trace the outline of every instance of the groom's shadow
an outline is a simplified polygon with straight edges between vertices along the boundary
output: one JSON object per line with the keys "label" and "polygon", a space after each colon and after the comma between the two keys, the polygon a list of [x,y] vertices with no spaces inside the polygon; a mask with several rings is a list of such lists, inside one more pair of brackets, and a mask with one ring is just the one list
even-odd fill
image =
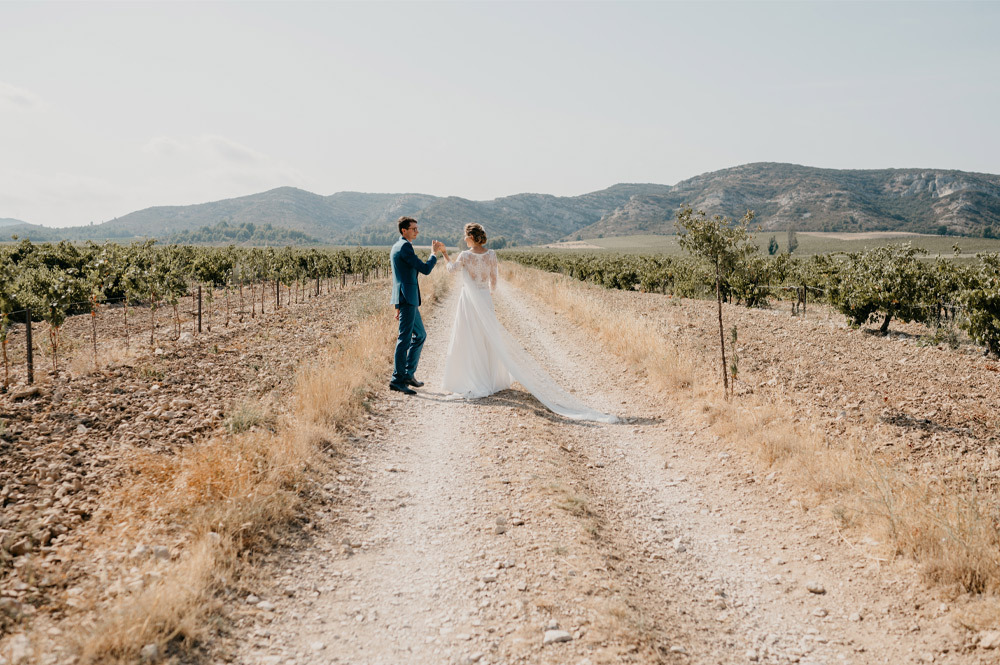
{"label": "groom's shadow", "polygon": [[[431,401],[446,403],[463,402],[474,405],[489,406],[504,406],[514,410],[530,412],[536,416],[557,424],[566,424],[585,427],[593,427],[602,423],[570,419],[556,414],[549,410],[532,395],[526,391],[511,389],[507,389],[486,397],[466,400],[452,398],[442,393],[432,392],[419,392],[418,397]],[[653,425],[658,424],[662,421],[657,418],[630,417],[625,415],[618,414],[619,422],[614,424],[641,425]]]}

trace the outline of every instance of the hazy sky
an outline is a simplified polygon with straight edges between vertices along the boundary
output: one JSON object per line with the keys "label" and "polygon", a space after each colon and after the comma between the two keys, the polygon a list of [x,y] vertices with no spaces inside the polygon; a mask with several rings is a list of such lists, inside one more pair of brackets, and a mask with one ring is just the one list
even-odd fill
{"label": "hazy sky", "polygon": [[700,173],[756,161],[779,161],[834,168],[929,167],[1000,173],[1000,3],[812,3],[506,3],[500,4],[24,3],[0,2],[0,216],[59,226],[101,222],[152,205],[178,205],[223,199],[290,184],[323,195],[339,191],[414,192],[482,199],[529,191],[572,196],[622,182],[674,183]]}

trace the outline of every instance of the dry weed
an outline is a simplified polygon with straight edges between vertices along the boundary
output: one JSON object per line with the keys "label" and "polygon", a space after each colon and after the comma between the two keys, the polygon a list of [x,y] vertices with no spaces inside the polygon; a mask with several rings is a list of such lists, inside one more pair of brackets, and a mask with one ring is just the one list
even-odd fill
{"label": "dry weed", "polygon": [[[670,394],[671,400],[701,412],[712,431],[725,441],[752,449],[764,464],[781,468],[803,488],[831,505],[831,511],[840,524],[864,528],[894,549],[918,562],[932,581],[974,593],[1000,593],[1000,501],[997,496],[955,495],[950,488],[901,475],[893,469],[892,461],[875,455],[859,429],[835,442],[828,440],[820,429],[795,421],[795,410],[780,393],[749,395],[726,401],[715,381],[714,358],[701,358],[679,339],[664,335],[656,326],[633,315],[611,310],[599,296],[599,287],[521,266],[503,266],[512,284],[536,295],[579,326],[596,335],[603,347],[628,362],[635,373]],[[978,612],[971,621],[998,623],[1000,610]]]}
{"label": "dry weed", "polygon": [[[102,538],[118,544],[171,536],[175,542],[191,541],[172,562],[160,569],[154,581],[138,592],[120,597],[102,611],[103,620],[95,626],[79,626],[75,635],[83,663],[134,662],[145,644],[157,644],[162,650],[170,641],[196,639],[204,630],[215,592],[233,580],[244,552],[268,542],[295,516],[309,465],[365,407],[375,388],[385,379],[396,334],[391,306],[367,301],[356,309],[367,317],[317,361],[302,368],[295,386],[296,419],[275,422],[275,430],[248,430],[252,424],[270,419],[263,407],[255,406],[230,423],[232,435],[202,441],[172,456],[135,450],[123,454],[132,456],[131,475],[101,502],[109,517]],[[443,270],[425,282],[425,303],[434,303],[449,285]]]}

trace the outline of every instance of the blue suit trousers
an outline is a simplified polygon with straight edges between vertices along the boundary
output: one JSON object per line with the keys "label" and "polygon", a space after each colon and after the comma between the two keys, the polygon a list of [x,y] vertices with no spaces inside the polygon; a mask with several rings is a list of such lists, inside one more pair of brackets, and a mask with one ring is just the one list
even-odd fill
{"label": "blue suit trousers", "polygon": [[394,356],[394,369],[392,381],[397,383],[414,376],[417,367],[424,342],[426,338],[426,333],[418,307],[401,303],[397,306],[399,310],[399,331]]}

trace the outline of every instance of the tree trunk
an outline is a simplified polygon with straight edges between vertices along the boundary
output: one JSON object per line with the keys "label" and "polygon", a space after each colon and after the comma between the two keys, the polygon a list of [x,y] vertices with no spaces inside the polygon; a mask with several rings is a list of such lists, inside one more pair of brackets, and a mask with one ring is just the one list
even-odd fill
{"label": "tree trunk", "polygon": [[722,367],[722,371],[724,386],[724,394],[728,400],[729,395],[729,388],[728,375],[725,351],[725,340],[722,313],[721,278],[721,269],[717,260],[716,265],[717,307],[720,338],[720,344]]}
{"label": "tree trunk", "polygon": [[7,348],[8,340],[4,339],[2,342],[2,351],[4,367],[4,381],[3,392],[6,393],[9,385],[9,364],[8,359]]}
{"label": "tree trunk", "polygon": [[92,315],[92,338],[95,370],[99,369],[97,342],[97,315],[96,302],[93,306],[94,308],[91,313]]}
{"label": "tree trunk", "polygon": [[150,311],[151,315],[151,325],[150,346],[151,348],[155,346],[154,334],[155,332],[155,294],[151,293]]}
{"label": "tree trunk", "polygon": [[882,324],[879,330],[882,335],[887,334],[890,321],[892,317],[892,314],[886,314]]}

